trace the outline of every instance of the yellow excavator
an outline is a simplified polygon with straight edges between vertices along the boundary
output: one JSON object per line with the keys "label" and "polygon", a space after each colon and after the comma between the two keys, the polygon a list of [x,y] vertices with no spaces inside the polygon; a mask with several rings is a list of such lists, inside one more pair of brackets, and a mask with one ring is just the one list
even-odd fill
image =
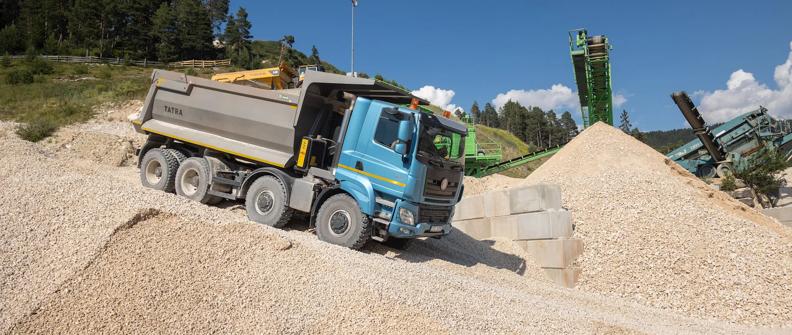
{"label": "yellow excavator", "polygon": [[[248,84],[252,86],[260,88],[278,90],[296,87],[299,87],[303,80],[306,71],[317,71],[324,72],[324,68],[320,65],[304,65],[299,67],[297,73],[286,64],[282,64],[278,67],[225,73],[215,74],[211,79],[217,81],[225,83]],[[297,77],[298,81],[295,85],[294,79]]]}

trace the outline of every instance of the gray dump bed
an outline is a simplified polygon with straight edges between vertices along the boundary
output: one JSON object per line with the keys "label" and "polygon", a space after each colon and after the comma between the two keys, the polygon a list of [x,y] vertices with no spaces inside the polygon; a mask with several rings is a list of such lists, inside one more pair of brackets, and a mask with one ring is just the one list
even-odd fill
{"label": "gray dump bed", "polygon": [[340,92],[398,103],[409,103],[413,96],[404,91],[373,80],[309,71],[306,76],[302,89],[268,90],[233,84],[222,83],[169,71],[155,70],[152,75],[153,84],[148,93],[142,112],[133,122],[139,132],[157,134],[230,154],[253,161],[281,167],[291,164],[299,140],[308,134],[312,123],[322,113],[332,112],[331,106],[326,103]]}

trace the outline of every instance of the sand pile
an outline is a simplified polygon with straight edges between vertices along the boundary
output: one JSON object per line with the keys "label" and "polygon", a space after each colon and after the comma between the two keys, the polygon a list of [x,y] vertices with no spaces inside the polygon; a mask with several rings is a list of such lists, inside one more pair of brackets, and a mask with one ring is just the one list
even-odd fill
{"label": "sand pile", "polygon": [[633,299],[650,305],[700,316],[753,324],[792,324],[792,230],[734,200],[724,193],[716,191],[654,150],[611,126],[596,124],[582,133],[525,180],[529,183],[551,182],[561,185],[565,205],[572,211],[578,237],[585,241],[586,249],[579,261],[583,271],[579,288],[587,291],[600,292]]}
{"label": "sand pile", "polygon": [[202,205],[171,195],[140,187],[136,168],[102,165],[6,134],[0,147],[0,271],[0,333],[175,332],[268,333],[403,333],[407,332],[454,333],[589,333],[593,332],[694,333],[757,332],[753,328],[691,318],[681,314],[638,305],[627,300],[560,288],[532,277],[531,265],[509,251],[509,245],[490,241],[478,242],[456,231],[445,240],[420,240],[409,251],[402,252],[375,245],[358,252],[319,242],[311,232],[303,230],[283,231],[247,222],[240,207],[217,208]]}

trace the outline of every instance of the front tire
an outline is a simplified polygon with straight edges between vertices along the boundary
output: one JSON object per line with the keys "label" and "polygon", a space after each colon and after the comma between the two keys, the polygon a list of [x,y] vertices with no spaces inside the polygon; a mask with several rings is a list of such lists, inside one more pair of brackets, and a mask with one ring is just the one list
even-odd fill
{"label": "front tire", "polygon": [[208,194],[211,178],[211,169],[208,162],[204,158],[193,157],[185,159],[177,170],[175,181],[175,190],[177,194],[198,202],[205,204],[209,203],[215,197]]}
{"label": "front tire", "polygon": [[368,217],[362,213],[355,199],[346,194],[338,194],[331,197],[324,202],[317,213],[316,222],[316,227],[317,235],[319,239],[326,242],[343,246],[353,249],[361,249],[371,237],[372,225]]}
{"label": "front tire", "polygon": [[174,193],[174,183],[179,163],[178,157],[174,156],[172,152],[166,149],[155,148],[149,150],[144,156],[141,162],[140,169],[140,178],[143,186],[157,190]]}
{"label": "front tire", "polygon": [[277,228],[282,228],[289,222],[294,210],[288,207],[287,189],[280,179],[273,176],[268,175],[259,178],[255,180],[248,190],[246,196],[246,210],[249,220]]}

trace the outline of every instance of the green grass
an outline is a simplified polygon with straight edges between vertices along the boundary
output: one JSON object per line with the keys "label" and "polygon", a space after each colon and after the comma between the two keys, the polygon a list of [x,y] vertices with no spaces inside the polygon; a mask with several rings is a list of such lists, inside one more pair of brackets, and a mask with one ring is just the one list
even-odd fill
{"label": "green grass", "polygon": [[[10,67],[0,68],[0,108],[0,119],[25,123],[17,131],[24,139],[38,141],[48,136],[60,127],[71,123],[87,121],[93,114],[93,107],[104,103],[143,98],[149,86],[150,68],[144,68],[120,66],[49,63],[42,60],[27,62],[21,60],[13,62]],[[12,79],[21,72],[33,73],[34,79],[20,81]]]}
{"label": "green grass", "polygon": [[[479,142],[494,142],[501,145],[503,157],[502,160],[506,160],[527,154],[535,150],[533,146],[524,142],[506,130],[488,127],[480,125],[476,125],[477,134]],[[501,172],[501,174],[517,178],[525,178],[550,157],[534,161],[516,168]]]}

